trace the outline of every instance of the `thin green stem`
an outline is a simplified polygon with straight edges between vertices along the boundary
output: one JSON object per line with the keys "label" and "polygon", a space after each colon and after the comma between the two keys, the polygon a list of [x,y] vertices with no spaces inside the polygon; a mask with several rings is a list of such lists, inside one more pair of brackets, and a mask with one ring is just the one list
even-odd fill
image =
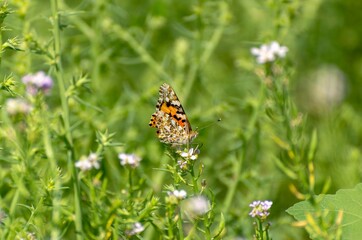
{"label": "thin green stem", "polygon": [[235,180],[231,182],[230,186],[228,189],[228,191],[223,205],[225,207],[223,208],[224,212],[228,212],[228,211],[230,207],[236,191],[240,177],[242,164],[244,160],[246,155],[246,150],[244,146],[242,152],[243,152],[242,156],[239,157],[238,161],[235,162],[234,170],[234,176]]}
{"label": "thin green stem", "polygon": [[24,230],[27,231],[29,226],[32,224],[33,219],[37,212],[43,205],[44,198],[42,197],[41,197],[36,207],[32,209],[31,214],[28,220],[24,226]]}
{"label": "thin green stem", "polygon": [[[194,82],[197,78],[198,73],[203,66],[205,66],[211,55],[220,41],[226,25],[228,16],[228,8],[226,2],[220,2],[219,5],[220,16],[218,25],[211,36],[210,41],[206,42],[204,50],[190,67],[187,77],[183,94],[183,98],[187,100],[190,93],[194,84]],[[203,32],[200,31],[199,35],[202,36]],[[198,55],[198,48],[197,53]]]}
{"label": "thin green stem", "polygon": [[[91,178],[88,178],[87,180],[87,184],[89,188],[89,191],[90,199],[93,199],[90,202],[92,209],[97,209],[97,201],[102,198],[98,195],[97,194],[97,189],[93,183]],[[102,223],[101,225],[100,215],[98,214],[93,214],[92,217],[94,226],[98,226],[98,231],[100,232],[102,231],[101,227]]]}
{"label": "thin green stem", "polygon": [[210,224],[208,222],[209,219],[205,216],[204,225],[206,226],[204,234],[206,240],[207,239],[212,239],[211,236],[210,228]]}
{"label": "thin green stem", "polygon": [[[105,58],[103,58],[98,57],[102,54],[101,49],[101,43],[103,34],[94,34],[93,33],[94,37],[90,39],[91,45],[91,51],[93,63],[92,66],[92,73],[91,77],[93,81],[92,82],[96,85],[95,89],[100,89],[103,83],[104,82],[100,80],[100,67]],[[101,25],[104,20],[104,9],[106,9],[107,8],[102,5],[104,5],[104,1],[94,1],[94,7],[93,12],[94,10],[93,16],[97,16],[94,20],[92,31],[98,33],[102,32],[102,27]]]}
{"label": "thin green stem", "polygon": [[141,60],[149,66],[156,74],[160,76],[160,78],[167,80],[170,80],[171,78],[160,64],[156,61],[153,58],[143,46],[137,42],[135,38],[125,29],[122,27],[118,25],[113,25],[113,30],[117,35],[120,38],[130,45],[131,48],[140,56]]}
{"label": "thin green stem", "polygon": [[128,171],[128,175],[129,187],[130,199],[132,199],[133,195],[133,181],[132,176],[133,178],[132,174],[133,176],[133,169],[129,169]]}
{"label": "thin green stem", "polygon": [[2,47],[3,43],[2,34],[2,23],[0,26],[0,47],[1,47],[0,51],[1,49],[0,54],[0,66],[2,62],[2,52],[3,54]]}
{"label": "thin green stem", "polygon": [[168,204],[167,214],[168,224],[167,230],[169,239],[174,239],[173,226],[174,207],[172,205]]}
{"label": "thin green stem", "polygon": [[199,194],[199,190],[197,180],[198,182],[198,177],[196,176],[195,175],[194,165],[193,165],[190,172],[192,179],[192,185],[194,194],[197,195]]}
{"label": "thin green stem", "polygon": [[52,202],[53,206],[52,213],[52,220],[51,239],[60,239],[61,229],[60,225],[61,221],[61,197],[62,193],[60,189],[61,189],[61,184],[57,167],[57,162],[55,158],[48,127],[49,126],[47,117],[46,112],[44,108],[42,108],[42,132],[45,151],[46,156],[50,163],[51,172],[53,173],[54,186],[53,193]]}
{"label": "thin green stem", "polygon": [[2,46],[3,48],[3,42],[2,33],[4,29],[3,22],[6,17],[10,12],[8,10],[8,5],[7,1],[3,1],[1,2],[0,11],[0,66],[2,62],[2,55],[3,51]]}
{"label": "thin green stem", "polygon": [[184,240],[187,240],[196,239],[196,235],[195,237],[196,233],[197,225],[197,221],[193,223],[192,226],[192,227],[189,231],[187,236],[186,236]]}
{"label": "thin green stem", "polygon": [[182,212],[180,208],[178,210],[179,214],[178,212],[179,215],[178,222],[179,238],[181,240],[185,239],[184,238],[183,229],[183,223]]}
{"label": "thin green stem", "polygon": [[269,234],[268,227],[265,231],[266,239],[269,240],[270,239]]}
{"label": "thin green stem", "polygon": [[62,110],[62,116],[64,127],[65,135],[65,139],[67,147],[67,151],[68,167],[71,172],[74,191],[75,223],[75,231],[77,235],[77,239],[83,239],[82,212],[81,213],[80,194],[79,181],[77,175],[77,170],[75,166],[75,159],[74,155],[73,142],[71,133],[69,113],[68,99],[66,95],[66,91],[65,82],[63,77],[63,73],[61,57],[61,46],[60,25],[60,21],[59,17],[57,0],[51,0],[51,6],[53,25],[54,49],[54,57],[53,62],[55,69],[56,78],[58,82],[59,94],[61,102]]}
{"label": "thin green stem", "polygon": [[20,190],[18,189],[17,188],[12,198],[11,204],[10,207],[9,214],[10,216],[14,216],[15,210],[18,203],[18,202],[20,195]]}
{"label": "thin green stem", "polygon": [[264,240],[264,234],[262,222],[259,218],[258,220],[258,226],[259,238],[260,240]]}
{"label": "thin green stem", "polygon": [[259,100],[257,106],[255,106],[253,114],[248,123],[247,128],[243,137],[243,142],[244,142],[243,146],[241,150],[242,152],[241,156],[238,157],[238,161],[235,162],[234,171],[233,176],[234,174],[234,181],[232,181],[229,188],[223,205],[224,206],[224,210],[226,213],[229,209],[234,198],[235,193],[240,179],[242,167],[244,160],[245,160],[248,147],[247,147],[250,140],[253,135],[255,127],[257,123],[259,117],[263,112],[262,110],[265,97],[265,84],[261,83],[259,90]]}
{"label": "thin green stem", "polygon": [[[287,139],[290,149],[293,154],[292,158],[288,153],[288,163],[292,164],[292,167],[296,170],[292,170],[298,175],[298,179],[300,179],[300,183],[308,188],[310,187],[309,184],[308,172],[304,170],[305,168],[300,167],[301,161],[303,157],[302,155],[298,154],[302,148],[300,143],[296,142],[295,138],[296,128],[291,126],[291,122],[293,118],[293,110],[294,110],[292,101],[290,96],[288,84],[278,81],[277,76],[270,69],[270,76],[274,82],[272,92],[274,100],[277,104],[278,109],[283,118],[283,129],[285,129],[285,138]],[[308,164],[308,162],[305,163]]]}

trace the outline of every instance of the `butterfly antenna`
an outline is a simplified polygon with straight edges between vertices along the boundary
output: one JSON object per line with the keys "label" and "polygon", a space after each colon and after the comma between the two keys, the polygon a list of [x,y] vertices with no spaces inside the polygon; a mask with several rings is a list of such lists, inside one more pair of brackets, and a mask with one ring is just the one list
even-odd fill
{"label": "butterfly antenna", "polygon": [[220,122],[221,122],[221,118],[218,118],[217,120],[210,123],[205,126],[204,126],[200,128],[196,128],[196,130],[200,131],[207,128],[212,126]]}

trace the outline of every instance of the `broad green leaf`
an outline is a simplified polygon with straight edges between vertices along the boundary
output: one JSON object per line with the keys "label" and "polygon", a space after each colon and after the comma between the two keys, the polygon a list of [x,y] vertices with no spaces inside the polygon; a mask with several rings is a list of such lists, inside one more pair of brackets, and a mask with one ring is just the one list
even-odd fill
{"label": "broad green leaf", "polygon": [[[319,212],[322,213],[323,223],[330,223],[325,228],[329,232],[335,232],[336,225],[335,223],[339,211],[343,211],[343,217],[340,226],[342,233],[341,239],[353,240],[356,239],[361,239],[362,233],[362,184],[358,184],[354,189],[343,189],[338,191],[333,195],[319,195],[317,198],[317,206],[312,205],[309,201],[303,201],[296,204],[286,211],[299,221],[305,221],[308,214],[314,215]],[[317,236],[309,236],[313,239],[321,239]]]}

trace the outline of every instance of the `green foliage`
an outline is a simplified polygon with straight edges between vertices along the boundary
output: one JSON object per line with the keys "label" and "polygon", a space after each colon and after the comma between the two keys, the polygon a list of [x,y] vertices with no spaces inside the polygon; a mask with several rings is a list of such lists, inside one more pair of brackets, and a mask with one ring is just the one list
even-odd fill
{"label": "green foliage", "polygon": [[[339,190],[357,185],[360,181],[362,132],[360,95],[362,71],[360,14],[361,2],[352,0],[286,1],[278,0],[256,1],[203,0],[162,1],[51,0],[47,1],[8,0],[0,2],[0,180],[0,239],[251,239],[257,228],[260,234],[253,237],[276,239],[305,239],[308,233],[314,239],[348,238],[359,232],[349,213],[360,212],[359,206],[349,204],[348,199],[358,200],[359,186],[354,190]],[[170,84],[177,93],[193,128],[200,134],[186,149],[163,145],[158,140],[154,129],[147,126],[158,96],[158,87],[165,82]],[[274,41],[289,50],[262,64],[250,49]],[[265,222],[254,227],[249,204],[256,200],[271,200],[273,204]],[[42,81],[52,79],[52,86],[32,80],[39,73],[44,75]],[[295,216],[301,229],[291,225],[294,220],[284,211],[289,208],[288,213]],[[194,158],[179,153],[190,149]]]}
{"label": "green foliage", "polygon": [[354,189],[343,189],[336,192],[336,194],[320,195],[316,197],[317,204],[314,204],[310,201],[303,201],[296,204],[288,209],[287,212],[295,217],[299,221],[304,223],[312,239],[357,239],[362,235],[361,224],[362,209],[359,204],[362,198],[362,184],[358,184]]}

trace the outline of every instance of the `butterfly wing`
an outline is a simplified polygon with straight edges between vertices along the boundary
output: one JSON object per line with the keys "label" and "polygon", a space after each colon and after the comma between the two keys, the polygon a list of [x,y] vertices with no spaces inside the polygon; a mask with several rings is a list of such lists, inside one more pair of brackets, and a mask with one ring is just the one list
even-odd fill
{"label": "butterfly wing", "polygon": [[191,126],[188,120],[184,110],[175,92],[168,84],[164,83],[159,90],[159,97],[158,101],[156,105],[156,112],[152,116],[149,125],[153,127],[157,128],[157,134],[161,142],[172,144],[188,144],[191,140],[197,136],[197,132],[191,130]]}

